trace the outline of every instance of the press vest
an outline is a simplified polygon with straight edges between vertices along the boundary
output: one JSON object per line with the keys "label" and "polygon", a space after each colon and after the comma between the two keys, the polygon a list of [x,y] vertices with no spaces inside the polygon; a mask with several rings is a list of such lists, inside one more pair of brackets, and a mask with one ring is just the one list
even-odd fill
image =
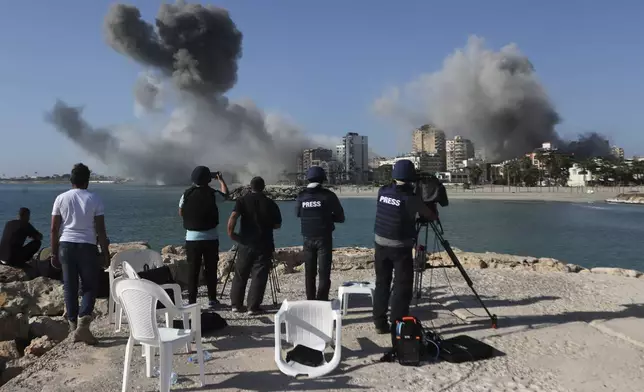
{"label": "press vest", "polygon": [[219,220],[218,208],[216,202],[216,191],[210,187],[206,186],[199,187],[193,186],[184,192],[183,199],[182,213],[183,219],[183,225],[186,230],[197,231],[205,231],[217,227]]}
{"label": "press vest", "polygon": [[406,205],[408,198],[413,195],[412,191],[393,185],[381,187],[378,193],[377,208],[375,224],[375,235],[392,240],[403,241],[415,238],[416,234],[415,229],[415,219],[410,216],[408,209]]}
{"label": "press vest", "polygon": [[331,209],[328,202],[329,194],[333,193],[326,189],[319,187],[309,188],[302,191],[298,196],[297,202],[299,203],[301,223],[301,231],[303,236],[309,238],[316,238],[329,236],[335,228]]}

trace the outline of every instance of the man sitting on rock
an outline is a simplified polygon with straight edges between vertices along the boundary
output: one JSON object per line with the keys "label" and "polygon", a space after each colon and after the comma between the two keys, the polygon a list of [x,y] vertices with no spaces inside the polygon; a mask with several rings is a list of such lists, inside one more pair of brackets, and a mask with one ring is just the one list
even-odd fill
{"label": "man sitting on rock", "polygon": [[[243,304],[247,283],[252,273],[252,281],[248,296],[248,312],[251,316],[262,312],[261,305],[263,300],[272,262],[272,255],[275,249],[274,244],[273,230],[281,228],[282,220],[280,210],[276,203],[264,194],[265,182],[261,177],[256,177],[251,180],[251,192],[237,200],[228,222],[228,234],[231,239],[239,244],[230,296],[233,313],[244,311]],[[241,227],[240,234],[235,233],[235,228],[237,221],[241,216]]]}
{"label": "man sitting on rock", "polygon": [[[35,254],[39,251],[43,235],[30,224],[30,210],[25,207],[19,208],[18,219],[9,221],[5,225],[0,243],[0,263],[21,268],[26,267],[27,262],[31,260]],[[31,241],[25,244],[26,238],[31,238]]]}

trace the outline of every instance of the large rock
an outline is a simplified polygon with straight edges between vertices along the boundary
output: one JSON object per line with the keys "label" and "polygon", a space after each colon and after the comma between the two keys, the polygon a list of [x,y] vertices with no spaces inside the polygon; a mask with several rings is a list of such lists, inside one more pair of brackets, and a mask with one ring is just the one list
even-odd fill
{"label": "large rock", "polygon": [[642,272],[634,270],[628,269],[615,268],[601,267],[597,267],[589,270],[593,273],[600,274],[605,274],[610,275],[636,278],[642,275]]}
{"label": "large rock", "polygon": [[37,316],[29,318],[29,332],[31,336],[36,337],[48,336],[50,338],[54,341],[62,341],[68,336],[69,328],[67,321],[62,317]]}
{"label": "large rock", "polygon": [[29,345],[25,348],[24,352],[26,356],[32,355],[38,357],[42,356],[44,354],[49,351],[55,346],[55,342],[54,342],[47,336],[41,336],[43,337],[36,338],[31,341]]}
{"label": "large rock", "polygon": [[27,355],[20,358],[12,360],[6,363],[5,368],[0,377],[0,386],[4,384],[13,378],[17,376],[26,368],[32,365],[37,359],[37,357],[31,355]]}
{"label": "large rock", "polygon": [[25,313],[31,316],[45,315],[50,316],[59,316],[63,314],[64,306],[63,288],[62,284],[58,281],[43,277],[39,277],[30,281],[18,282],[13,282],[4,284],[0,284],[0,309],[4,310],[12,314]]}
{"label": "large rock", "polygon": [[19,358],[21,356],[16,344],[14,340],[8,341],[0,341],[0,362],[6,362],[15,359]]}
{"label": "large rock", "polygon": [[29,279],[27,273],[22,269],[4,265],[0,264],[0,283],[6,283],[18,281],[24,281]]}
{"label": "large rock", "polygon": [[118,243],[110,244],[109,247],[110,257],[112,257],[117,253],[129,249],[150,249],[148,242],[142,241],[135,241],[137,242]]}
{"label": "large rock", "polygon": [[0,341],[19,339],[27,339],[29,335],[29,326],[28,319],[23,313],[12,314],[4,310],[0,310]]}
{"label": "large rock", "polygon": [[[297,196],[304,188],[299,186],[277,185],[269,185],[265,188],[264,192],[267,196],[273,200],[282,201],[295,200]],[[236,200],[241,197],[242,197],[250,192],[250,186],[242,186],[235,189],[231,192],[229,196],[230,200]]]}

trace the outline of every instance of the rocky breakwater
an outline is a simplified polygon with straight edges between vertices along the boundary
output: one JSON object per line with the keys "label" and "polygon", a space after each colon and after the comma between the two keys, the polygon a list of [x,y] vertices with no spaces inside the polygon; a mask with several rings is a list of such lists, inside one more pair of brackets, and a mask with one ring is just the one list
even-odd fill
{"label": "rocky breakwater", "polygon": [[[636,278],[644,278],[641,272],[629,269],[600,267],[588,269],[577,265],[550,258],[539,258],[527,256],[519,256],[489,252],[483,253],[466,252],[454,248],[455,253],[463,266],[467,269],[498,269],[543,272],[580,273],[594,273]],[[333,255],[333,269],[339,271],[367,269],[372,269],[374,261],[374,250],[370,248],[354,247],[334,248]],[[171,269],[176,281],[183,287],[187,287],[188,275],[188,269],[186,263],[185,249],[181,246],[165,246],[162,251],[164,261]],[[304,259],[302,247],[286,247],[277,249],[275,253],[276,268],[278,272],[287,274],[302,272]],[[223,282],[231,268],[234,255],[234,251],[220,252],[220,260],[218,264],[218,279]],[[441,252],[427,255],[427,262],[433,265],[453,265],[446,252]]]}
{"label": "rocky breakwater", "polygon": [[[41,356],[50,350],[58,343],[67,338],[69,332],[67,322],[64,316],[65,309],[62,282],[44,277],[37,277],[32,279],[21,269],[0,265],[0,385],[15,377],[25,368],[31,365]],[[126,249],[136,249],[149,248],[146,242],[135,242],[110,245],[110,256]],[[95,308],[95,316],[102,316],[106,314],[107,308],[107,299],[98,299]]]}
{"label": "rocky breakwater", "polygon": [[622,193],[613,198],[605,200],[609,203],[632,204],[644,204],[644,193]]}
{"label": "rocky breakwater", "polygon": [[[264,192],[267,196],[273,200],[280,201],[291,201],[296,199],[299,192],[305,188],[299,186],[277,185],[269,185],[265,188]],[[230,193],[230,200],[236,200],[250,192],[250,186],[243,186],[235,189]]]}

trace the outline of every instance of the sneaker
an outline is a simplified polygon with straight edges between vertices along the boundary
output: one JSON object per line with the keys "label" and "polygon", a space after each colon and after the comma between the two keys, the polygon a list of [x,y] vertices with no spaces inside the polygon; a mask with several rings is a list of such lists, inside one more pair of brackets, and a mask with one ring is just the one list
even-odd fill
{"label": "sneaker", "polygon": [[386,322],[387,323],[381,324],[376,324],[375,327],[378,334],[390,334],[391,332],[391,328],[390,324]]}
{"label": "sneaker", "polygon": [[260,314],[265,313],[264,309],[260,308],[255,308],[257,309],[249,309],[247,313],[247,314],[251,316],[255,315],[259,315]]}
{"label": "sneaker", "polygon": [[233,306],[231,310],[234,313],[241,313],[246,311],[246,308],[243,306],[238,306],[240,307],[234,306]]}

